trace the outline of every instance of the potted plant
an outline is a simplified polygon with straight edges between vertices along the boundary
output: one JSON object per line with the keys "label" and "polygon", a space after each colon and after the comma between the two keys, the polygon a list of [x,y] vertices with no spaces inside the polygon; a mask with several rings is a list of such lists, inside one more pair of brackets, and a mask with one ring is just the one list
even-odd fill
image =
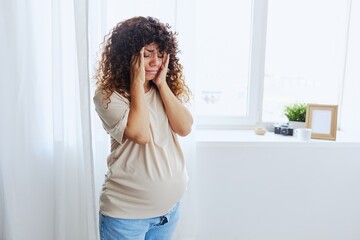
{"label": "potted plant", "polygon": [[284,110],[284,115],[288,118],[289,122],[294,128],[305,127],[307,104],[303,103],[295,103],[293,104],[285,105]]}

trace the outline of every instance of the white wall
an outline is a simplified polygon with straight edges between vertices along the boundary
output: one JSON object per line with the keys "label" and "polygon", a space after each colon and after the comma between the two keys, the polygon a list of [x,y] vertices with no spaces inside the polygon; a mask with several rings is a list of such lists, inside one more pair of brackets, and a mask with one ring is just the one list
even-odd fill
{"label": "white wall", "polygon": [[333,142],[325,143],[259,143],[198,143],[197,150],[197,169],[199,206],[197,214],[199,219],[198,232],[198,239],[215,240],[223,239],[262,240],[317,240],[321,239],[332,240],[360,240],[360,143],[337,143]]}

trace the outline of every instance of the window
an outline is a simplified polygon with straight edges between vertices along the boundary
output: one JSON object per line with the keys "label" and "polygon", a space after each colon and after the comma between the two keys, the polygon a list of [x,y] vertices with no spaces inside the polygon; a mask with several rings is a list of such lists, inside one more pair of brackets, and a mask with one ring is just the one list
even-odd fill
{"label": "window", "polygon": [[343,79],[346,48],[347,12],[347,1],[339,0],[319,0],[315,1],[309,0],[295,1],[270,0],[268,7],[264,84],[263,105],[263,121],[278,121],[283,118],[282,111],[284,105],[297,102],[325,104],[338,104],[341,85]]}
{"label": "window", "polygon": [[196,17],[196,54],[197,58],[196,67],[196,112],[199,119],[200,125],[213,125],[239,123],[241,119],[245,119],[249,117],[249,106],[248,102],[250,90],[249,78],[250,64],[251,19],[252,0],[234,1],[230,0],[218,1],[197,0]]}

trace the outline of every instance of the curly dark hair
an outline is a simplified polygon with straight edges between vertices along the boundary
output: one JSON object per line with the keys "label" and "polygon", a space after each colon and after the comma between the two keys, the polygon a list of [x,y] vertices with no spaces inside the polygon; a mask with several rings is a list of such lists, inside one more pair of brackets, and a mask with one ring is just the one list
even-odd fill
{"label": "curly dark hair", "polygon": [[170,54],[170,56],[166,81],[172,92],[181,101],[186,103],[189,99],[190,91],[184,81],[183,70],[183,66],[179,63],[179,59],[176,55],[179,51],[176,37],[177,33],[171,31],[169,24],[163,24],[158,19],[151,17],[134,17],[118,23],[105,37],[103,43],[103,51],[100,58],[96,76],[97,89],[106,92],[106,99],[109,99],[110,95],[115,91],[130,100],[130,67],[131,58],[134,54],[138,54],[143,46],[153,43],[157,44],[160,52],[164,52]]}

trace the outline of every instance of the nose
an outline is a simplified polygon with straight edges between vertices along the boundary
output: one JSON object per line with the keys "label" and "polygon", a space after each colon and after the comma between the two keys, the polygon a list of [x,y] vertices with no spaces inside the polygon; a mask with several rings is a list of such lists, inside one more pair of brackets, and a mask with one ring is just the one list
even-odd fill
{"label": "nose", "polygon": [[151,65],[149,66],[155,66],[159,65],[160,59],[157,55],[158,54],[152,54],[149,64]]}

